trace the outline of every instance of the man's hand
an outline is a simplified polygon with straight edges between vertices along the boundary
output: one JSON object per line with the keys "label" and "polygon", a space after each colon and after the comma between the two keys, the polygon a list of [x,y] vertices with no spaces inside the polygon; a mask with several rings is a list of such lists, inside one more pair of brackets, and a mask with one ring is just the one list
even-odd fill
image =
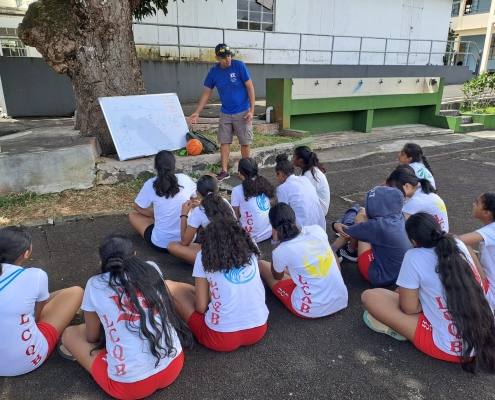
{"label": "man's hand", "polygon": [[199,116],[199,113],[194,113],[189,117],[188,122],[191,124],[196,124]]}
{"label": "man's hand", "polygon": [[245,116],[244,118],[246,123],[246,124],[250,122],[253,118],[253,116],[254,112],[250,110]]}

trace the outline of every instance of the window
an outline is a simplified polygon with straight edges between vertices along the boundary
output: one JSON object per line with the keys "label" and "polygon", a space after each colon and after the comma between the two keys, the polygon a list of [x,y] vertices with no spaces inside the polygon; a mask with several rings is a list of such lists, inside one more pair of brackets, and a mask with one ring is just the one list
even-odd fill
{"label": "window", "polygon": [[479,0],[467,0],[466,3],[465,14],[473,14],[477,13]]}
{"label": "window", "polygon": [[3,56],[12,57],[26,57],[27,53],[26,49],[23,43],[18,39],[18,35],[17,28],[0,28],[0,43],[2,51]]}
{"label": "window", "polygon": [[455,17],[459,16],[460,7],[461,3],[459,2],[455,3],[454,2],[452,6],[451,17]]}
{"label": "window", "polygon": [[495,58],[495,37],[492,36],[491,42],[490,45],[489,55],[488,59],[490,60],[494,60]]}
{"label": "window", "polygon": [[[250,0],[237,0],[237,28],[244,30],[253,30],[274,31],[274,11],[273,2]],[[260,1],[266,5],[272,4],[271,10],[268,8],[260,4]]]}

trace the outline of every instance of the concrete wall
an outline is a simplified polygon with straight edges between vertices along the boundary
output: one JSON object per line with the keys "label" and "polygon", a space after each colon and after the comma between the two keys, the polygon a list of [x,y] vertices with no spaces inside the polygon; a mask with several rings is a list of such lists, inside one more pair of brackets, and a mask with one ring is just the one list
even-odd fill
{"label": "concrete wall", "polygon": [[[55,73],[41,58],[0,58],[0,74],[8,115],[13,117],[30,116],[58,116],[71,115],[75,109],[75,100],[71,83],[67,76]],[[265,78],[321,78],[384,77],[413,77],[436,76],[444,77],[447,84],[459,84],[468,80],[473,76],[467,67],[423,66],[335,66],[313,65],[260,65],[254,64],[249,66],[258,99],[265,96]],[[149,94],[177,92],[182,102],[197,102],[204,88],[203,81],[212,64],[203,63],[151,62],[140,62],[144,80]],[[218,94],[214,91],[213,98],[218,98]]]}

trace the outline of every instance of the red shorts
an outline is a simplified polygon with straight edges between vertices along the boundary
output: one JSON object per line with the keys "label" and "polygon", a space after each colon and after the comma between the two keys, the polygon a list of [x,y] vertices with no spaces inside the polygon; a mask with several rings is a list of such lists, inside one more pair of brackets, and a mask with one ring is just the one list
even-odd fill
{"label": "red shorts", "polygon": [[417,349],[429,356],[438,359],[445,361],[458,363],[462,361],[462,357],[452,355],[441,350],[436,346],[433,340],[433,329],[430,323],[422,311],[419,315],[418,323],[416,329],[413,343]]}
{"label": "red shorts", "polygon": [[103,359],[107,354],[107,350],[103,350],[96,357],[93,363],[91,372],[94,379],[103,390],[111,396],[118,399],[140,399],[149,396],[157,390],[162,389],[170,385],[178,376],[183,366],[184,360],[184,353],[182,352],[163,370],[147,378],[136,382],[130,383],[117,382],[109,378],[108,373],[108,366],[107,361]]}
{"label": "red shorts", "polygon": [[59,337],[58,331],[50,324],[46,322],[40,322],[36,324],[38,328],[47,341],[48,345],[48,350],[46,358],[48,358],[57,345]]}
{"label": "red shorts", "polygon": [[375,258],[372,249],[369,249],[358,256],[358,261],[357,259],[358,267],[360,272],[366,281],[370,282],[368,271],[371,264]]}
{"label": "red shorts", "polygon": [[189,318],[187,323],[193,334],[202,345],[212,350],[224,352],[227,352],[235,350],[241,346],[249,346],[259,341],[263,337],[267,330],[267,322],[261,326],[249,329],[233,332],[220,332],[212,330],[206,324],[205,319],[205,315],[198,312],[194,311]]}
{"label": "red shorts", "polygon": [[290,279],[284,279],[277,283],[273,286],[272,291],[278,299],[282,301],[282,302],[287,308],[290,311],[295,315],[302,318],[311,318],[298,313],[293,307],[291,298],[293,292],[297,285]]}

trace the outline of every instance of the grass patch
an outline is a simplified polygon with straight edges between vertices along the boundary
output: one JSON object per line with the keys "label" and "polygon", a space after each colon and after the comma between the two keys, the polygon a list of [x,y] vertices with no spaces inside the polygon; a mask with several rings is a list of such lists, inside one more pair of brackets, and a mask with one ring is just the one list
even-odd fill
{"label": "grass patch", "polygon": [[[300,138],[290,137],[275,135],[267,135],[254,132],[253,135],[253,142],[250,149],[271,146],[283,143],[291,143],[300,140]],[[233,139],[231,147],[231,151],[234,152],[240,151],[240,146],[236,135]],[[204,135],[215,142],[217,142],[217,131],[212,131],[210,132],[202,132]]]}

